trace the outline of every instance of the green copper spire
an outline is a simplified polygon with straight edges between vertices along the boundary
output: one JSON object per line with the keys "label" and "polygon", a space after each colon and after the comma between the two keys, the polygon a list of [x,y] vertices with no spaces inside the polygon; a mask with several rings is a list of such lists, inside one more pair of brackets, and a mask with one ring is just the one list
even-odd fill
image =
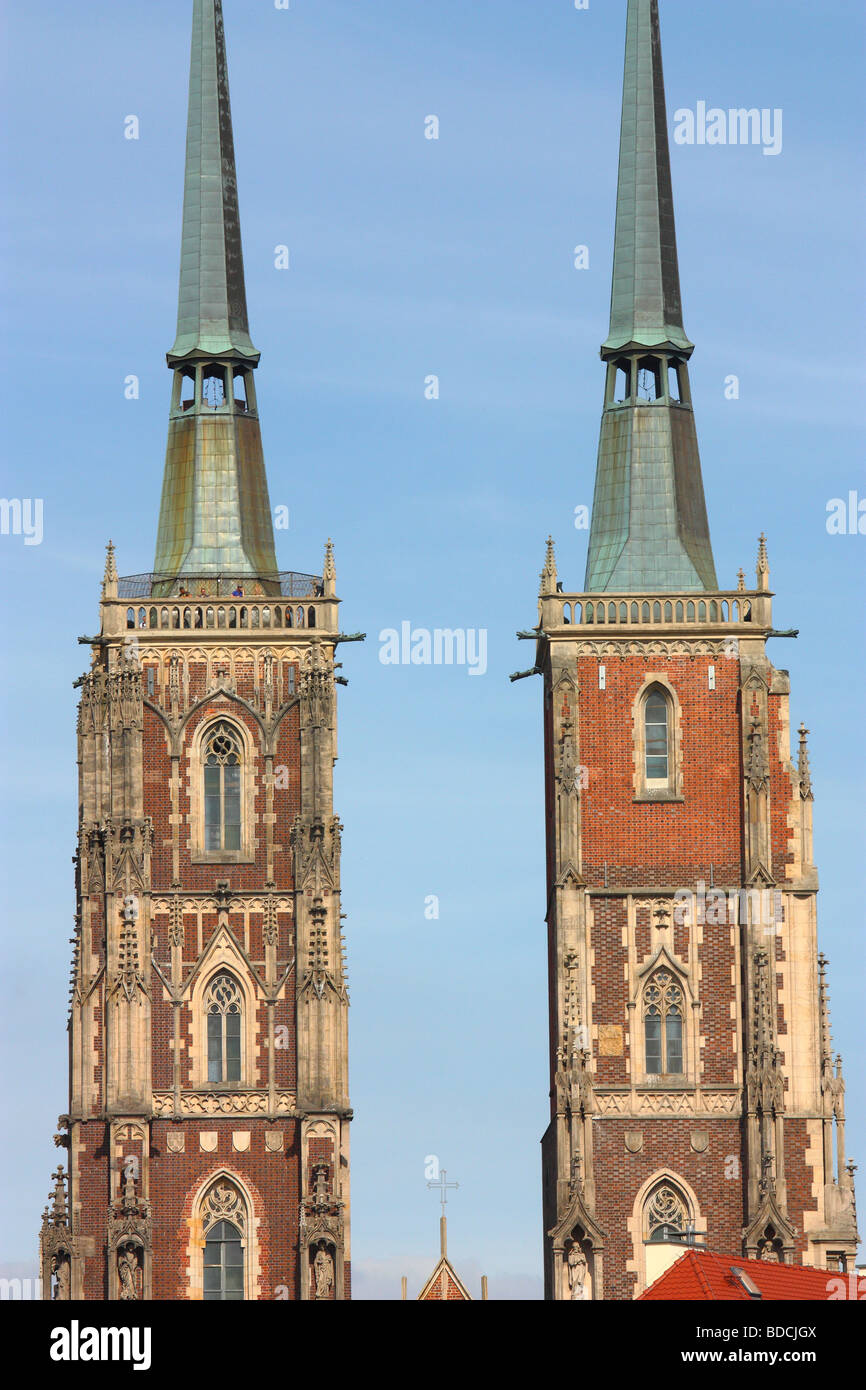
{"label": "green copper spire", "polygon": [[167,359],[174,372],[167,451],[154,569],[164,578],[253,575],[262,578],[276,575],[273,529],[253,378],[260,356],[249,339],[221,0],[194,0],[178,325],[177,339]]}
{"label": "green copper spire", "polygon": [[585,583],[586,591],[667,592],[717,588],[707,519],[687,363],[694,349],[683,329],[657,0],[629,0],[628,13],[610,333],[601,350],[607,374]]}
{"label": "green copper spire", "polygon": [[693,347],[683,328],[657,0],[631,0],[628,9],[610,331],[604,348],[618,350],[633,344],[650,347],[670,346],[689,353]]}
{"label": "green copper spire", "polygon": [[214,356],[233,352],[251,361],[259,358],[249,336],[239,216],[235,161],[221,0],[194,0],[181,264],[177,338],[168,360],[173,363],[200,351]]}

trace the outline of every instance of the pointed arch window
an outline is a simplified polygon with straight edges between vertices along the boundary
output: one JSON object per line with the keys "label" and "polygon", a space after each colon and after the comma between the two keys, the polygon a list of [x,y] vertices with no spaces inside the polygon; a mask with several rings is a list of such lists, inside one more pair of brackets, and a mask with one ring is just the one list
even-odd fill
{"label": "pointed arch window", "polygon": [[221,722],[209,732],[204,744],[204,770],[205,849],[210,852],[227,851],[240,851],[241,844],[241,744],[236,733],[228,723]]}
{"label": "pointed arch window", "polygon": [[235,1185],[227,1178],[217,1182],[208,1194],[202,1208],[202,1221],[205,1237],[203,1264],[203,1301],[241,1301],[245,1299],[246,1283],[246,1205]]}
{"label": "pointed arch window", "polygon": [[644,1032],[646,1073],[653,1075],[679,1075],[683,1073],[683,991],[675,977],[669,971],[661,970],[652,975],[644,990]]}
{"label": "pointed arch window", "polygon": [[670,737],[670,698],[660,685],[652,685],[646,694],[643,707],[645,762],[645,777],[648,785],[660,786],[669,782],[671,758]]}
{"label": "pointed arch window", "polygon": [[216,976],[209,986],[205,1001],[207,1024],[208,1079],[209,1084],[241,1082],[241,1070],[242,994],[238,983],[232,975],[225,972]]}

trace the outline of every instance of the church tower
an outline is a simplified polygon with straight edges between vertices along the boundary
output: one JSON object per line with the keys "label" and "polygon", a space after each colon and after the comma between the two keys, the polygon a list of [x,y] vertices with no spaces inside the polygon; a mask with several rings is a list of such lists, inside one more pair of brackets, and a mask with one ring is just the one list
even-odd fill
{"label": "church tower", "polygon": [[68,1151],[68,1171],[58,1168],[40,1236],[44,1296],[90,1300],[336,1300],[350,1297],[347,994],[340,907],[340,823],[333,809],[332,776],[336,747],[335,652],[340,641],[334,560],[329,541],[320,575],[278,572],[255,389],[258,358],[248,327],[221,0],[194,0],[178,328],[168,362],[172,377],[167,454],[153,573],[120,579],[110,544],[102,587],[100,635],[81,639],[91,650],[91,667],[78,683],[79,829],[69,1031],[69,1106],[55,1141]]}
{"label": "church tower", "polygon": [[535,670],[544,678],[551,1109],[542,1148],[546,1298],[631,1300],[693,1242],[727,1253],[836,1269],[852,1268],[857,1244],[852,1164],[845,1164],[842,1062],[832,1057],[825,959],[818,955],[812,831],[813,793],[804,727],[792,757],[788,673],[772,665],[767,642],[790,634],[774,630],[767,545],[761,537],[754,584],[719,589],[712,555],[689,381],[692,346],[684,330],[679,284],[657,0],[629,0],[610,332],[600,351],[605,367],[604,402],[584,592],[571,592],[559,581],[553,544],[549,541],[540,590]]}

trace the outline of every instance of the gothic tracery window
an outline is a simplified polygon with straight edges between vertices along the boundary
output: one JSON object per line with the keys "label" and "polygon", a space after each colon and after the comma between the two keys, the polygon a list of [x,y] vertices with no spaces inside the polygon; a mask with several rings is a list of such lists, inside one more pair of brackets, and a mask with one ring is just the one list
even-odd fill
{"label": "gothic tracery window", "polygon": [[670,1183],[661,1183],[651,1194],[645,1208],[645,1238],[650,1242],[661,1242],[680,1239],[685,1236],[688,1225],[688,1211],[685,1201]]}
{"label": "gothic tracery window", "polygon": [[209,1192],[202,1208],[202,1221],[205,1237],[203,1265],[203,1301],[242,1301],[245,1293],[245,1253],[246,1207],[240,1193],[228,1179],[220,1179]]}
{"label": "gothic tracery window", "polygon": [[647,1074],[681,1074],[683,1070],[683,994],[679,983],[669,971],[661,970],[653,974],[644,991],[645,1066]]}
{"label": "gothic tracery window", "polygon": [[234,729],[224,721],[215,726],[207,736],[204,752],[204,777],[205,849],[210,852],[237,851],[241,848],[241,758],[240,741]]}
{"label": "gothic tracery window", "polygon": [[241,1043],[242,997],[239,985],[232,975],[224,972],[216,976],[210,984],[206,997],[208,1065],[208,1083],[237,1082],[241,1081]]}

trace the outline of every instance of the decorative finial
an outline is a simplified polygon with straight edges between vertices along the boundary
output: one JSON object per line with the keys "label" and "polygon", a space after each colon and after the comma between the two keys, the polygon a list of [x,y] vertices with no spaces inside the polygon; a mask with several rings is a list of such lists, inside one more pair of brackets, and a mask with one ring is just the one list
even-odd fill
{"label": "decorative finial", "polygon": [[766,537],[763,532],[759,539],[759,546],[756,570],[757,580],[757,588],[762,591],[767,591],[769,588],[769,567],[767,550]]}
{"label": "decorative finial", "polygon": [[742,566],[738,571],[738,592],[745,592],[746,585],[745,584],[745,575]]}
{"label": "decorative finial", "polygon": [[828,960],[823,952],[818,955],[819,978],[818,982],[821,1041],[822,1065],[825,1074],[832,1075],[832,1041],[829,992],[827,980],[827,972]]}
{"label": "decorative finial", "polygon": [[813,794],[807,742],[809,731],[802,722],[799,728],[799,743],[798,770],[800,781],[800,794],[803,799],[812,798]]}
{"label": "decorative finial", "polygon": [[102,589],[102,595],[104,599],[117,597],[117,590],[118,578],[115,555],[115,549],[111,539],[106,548],[106,559]]}
{"label": "decorative finial", "polygon": [[65,1186],[65,1173],[62,1167],[58,1167],[56,1171],[51,1175],[54,1182],[52,1201],[52,1212],[55,1225],[64,1225],[67,1218],[67,1212]]}
{"label": "decorative finial", "polygon": [[325,557],[323,573],[323,595],[332,597],[336,592],[336,573],[332,540],[329,538],[326,544]]}
{"label": "decorative finial", "polygon": [[554,543],[552,538],[549,534],[547,541],[545,564],[541,576],[540,596],[553,595],[557,590],[557,572]]}

